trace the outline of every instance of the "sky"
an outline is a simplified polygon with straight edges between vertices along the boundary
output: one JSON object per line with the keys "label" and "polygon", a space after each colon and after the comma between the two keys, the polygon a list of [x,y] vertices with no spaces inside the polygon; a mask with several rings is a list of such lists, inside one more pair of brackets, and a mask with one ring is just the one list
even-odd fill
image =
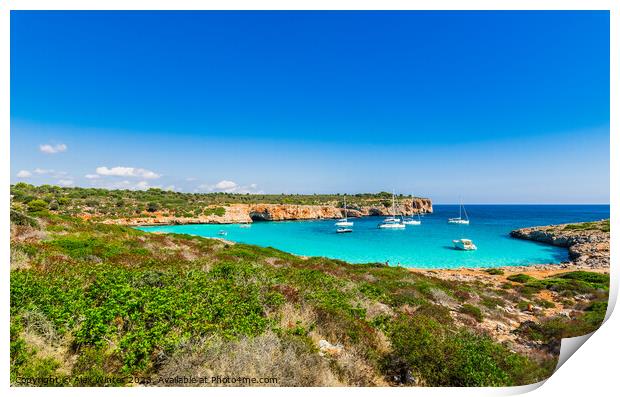
{"label": "sky", "polygon": [[73,186],[139,189],[154,187],[188,192],[291,193],[351,193],[386,191],[429,197],[440,203],[609,203],[609,13],[585,11],[409,12],[111,12],[11,11],[11,182]]}

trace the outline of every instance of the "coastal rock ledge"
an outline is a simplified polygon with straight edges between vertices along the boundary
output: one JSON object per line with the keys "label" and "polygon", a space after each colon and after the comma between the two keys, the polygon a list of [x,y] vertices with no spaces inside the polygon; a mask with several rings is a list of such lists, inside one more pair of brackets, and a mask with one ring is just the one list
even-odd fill
{"label": "coastal rock ledge", "polygon": [[600,220],[602,221],[525,228],[512,231],[511,236],[516,238],[535,241],[562,247],[568,248],[570,260],[579,267],[596,269],[605,268],[609,268],[610,260],[610,229],[609,220]]}

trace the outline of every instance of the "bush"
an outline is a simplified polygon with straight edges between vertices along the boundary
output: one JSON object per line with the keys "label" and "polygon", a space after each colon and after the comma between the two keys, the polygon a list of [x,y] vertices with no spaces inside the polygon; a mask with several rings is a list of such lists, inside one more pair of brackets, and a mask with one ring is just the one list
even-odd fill
{"label": "bush", "polygon": [[16,225],[36,227],[38,225],[38,221],[34,218],[33,218],[15,210],[11,209],[10,214],[10,221],[11,223]]}
{"label": "bush", "polygon": [[159,210],[160,208],[160,207],[159,203],[153,202],[148,202],[146,210],[149,212],[155,212]]}
{"label": "bush", "polygon": [[50,209],[48,210],[57,211],[59,209],[59,205],[58,201],[52,200],[54,201],[51,201],[48,208]]}
{"label": "bush", "polygon": [[480,309],[480,308],[470,304],[463,304],[460,309],[461,313],[469,315],[476,319],[480,323],[483,319],[483,315]]}
{"label": "bush", "polygon": [[419,377],[421,384],[429,386],[499,386],[528,384],[536,382],[548,376],[548,368],[539,366],[528,358],[512,352],[485,336],[475,335],[466,331],[455,333],[450,332],[435,321],[426,316],[416,316],[412,318],[401,317],[391,326],[390,333],[393,350],[383,361],[384,371],[402,383],[410,383]]}
{"label": "bush", "polygon": [[217,207],[215,208],[206,208],[203,213],[207,216],[211,215],[220,216],[218,217],[224,216],[226,212],[225,208],[221,207]]}
{"label": "bush", "polygon": [[31,212],[40,212],[46,210],[48,207],[48,203],[45,201],[40,199],[36,199],[31,201],[28,203],[28,210]]}
{"label": "bush", "polygon": [[515,274],[507,277],[508,280],[519,283],[526,283],[529,281],[534,280],[536,279],[532,277],[525,274]]}

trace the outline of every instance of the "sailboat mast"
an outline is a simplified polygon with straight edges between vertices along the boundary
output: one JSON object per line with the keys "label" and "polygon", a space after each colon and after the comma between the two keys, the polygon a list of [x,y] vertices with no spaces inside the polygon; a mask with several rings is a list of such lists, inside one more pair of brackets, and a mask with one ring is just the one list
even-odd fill
{"label": "sailboat mast", "polygon": [[393,216],[395,219],[396,215],[395,198],[395,191],[393,191]]}

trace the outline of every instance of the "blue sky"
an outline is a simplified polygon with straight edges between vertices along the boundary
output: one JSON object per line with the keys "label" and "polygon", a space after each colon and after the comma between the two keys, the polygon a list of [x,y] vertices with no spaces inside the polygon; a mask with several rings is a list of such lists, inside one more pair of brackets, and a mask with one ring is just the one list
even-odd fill
{"label": "blue sky", "polygon": [[119,188],[147,188],[153,186],[185,191],[223,191],[284,193],[370,192],[383,190],[432,197],[436,202],[505,203],[609,203],[609,14],[605,12],[46,12],[13,11],[11,15],[11,181]]}

